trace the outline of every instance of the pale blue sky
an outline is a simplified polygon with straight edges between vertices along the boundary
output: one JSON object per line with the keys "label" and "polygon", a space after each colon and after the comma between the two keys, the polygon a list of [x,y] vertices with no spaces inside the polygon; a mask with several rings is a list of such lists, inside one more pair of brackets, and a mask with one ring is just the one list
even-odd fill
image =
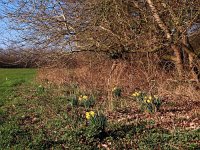
{"label": "pale blue sky", "polygon": [[[9,40],[14,40],[18,35],[18,33],[17,32],[10,29],[9,30],[9,26],[12,24],[6,19],[4,19],[0,18],[0,48],[3,48],[10,44],[11,41]],[[1,3],[0,6],[0,14],[3,15],[3,8]],[[13,8],[11,7],[6,7],[9,8]]]}

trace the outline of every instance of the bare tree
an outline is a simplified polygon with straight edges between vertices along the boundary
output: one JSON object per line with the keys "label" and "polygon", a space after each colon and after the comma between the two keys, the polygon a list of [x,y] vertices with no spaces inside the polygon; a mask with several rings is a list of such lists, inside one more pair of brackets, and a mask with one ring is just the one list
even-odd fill
{"label": "bare tree", "polygon": [[[174,51],[174,58],[178,72],[179,76],[183,76],[184,65],[183,64],[182,52],[183,48],[184,50],[188,55],[189,61],[189,65],[192,71],[193,77],[193,78],[197,78],[194,76],[196,76],[193,71],[193,65],[194,57],[198,56],[194,53],[194,50],[189,42],[188,37],[188,29],[191,29],[194,24],[195,23],[200,21],[200,12],[199,5],[200,7],[200,2],[195,0],[193,1],[187,1],[187,0],[183,2],[175,1],[171,2],[163,0],[157,2],[157,9],[154,2],[151,0],[147,0],[147,2],[151,10],[153,16],[156,22],[160,28],[165,34],[166,38],[170,41],[171,41],[170,45],[172,50]],[[158,10],[164,10],[169,14],[163,13],[159,13]]]}
{"label": "bare tree", "polygon": [[[182,78],[183,72],[188,69],[184,65],[184,59],[189,59],[190,71],[194,68],[194,63],[197,58],[197,54],[192,47],[188,39],[188,32],[195,24],[200,22],[200,4],[199,0],[186,0],[182,1],[176,0],[172,1],[162,0],[77,0],[79,1],[71,0],[28,0],[17,0],[15,1],[3,0],[4,9],[4,16],[10,19],[15,26],[12,27],[16,30],[23,31],[21,44],[37,45],[39,48],[48,47],[54,49],[67,49],[73,51],[82,51],[105,52],[113,56],[121,57],[125,53],[132,53],[136,52],[145,53],[161,51],[171,51],[174,55],[167,58],[175,62],[178,74]],[[188,56],[183,58],[183,51]],[[13,9],[9,9],[10,5]]]}
{"label": "bare tree", "polygon": [[[93,13],[93,17],[90,21],[94,23],[84,35],[89,35],[88,39],[90,39],[93,43],[92,47],[99,48],[106,49],[109,51],[132,52],[152,52],[169,49],[173,51],[173,56],[167,57],[171,60],[175,62],[179,77],[182,77],[184,73],[187,68],[184,68],[183,62],[187,62],[182,59],[189,59],[190,70],[192,70],[193,78],[197,78],[193,71],[194,65],[193,67],[194,62],[198,57],[188,40],[189,35],[188,32],[195,24],[200,22],[200,3],[198,0],[186,1],[188,0],[182,1],[151,0],[130,1],[128,0],[124,1],[118,0],[106,0],[96,1],[88,0],[89,5]],[[189,56],[183,57],[183,53]]]}
{"label": "bare tree", "polygon": [[66,4],[60,1],[54,0],[43,0],[45,1],[37,0],[29,0],[31,1],[22,0],[10,1],[5,0],[1,3],[4,7],[4,14],[1,16],[8,18],[11,22],[11,28],[15,30],[21,31],[19,44],[24,45],[28,44],[31,45],[36,45],[40,47],[53,47],[66,48],[70,41],[71,36],[73,36],[74,32],[72,25],[74,17],[72,11],[75,11],[71,8],[76,7],[74,3],[69,2]]}

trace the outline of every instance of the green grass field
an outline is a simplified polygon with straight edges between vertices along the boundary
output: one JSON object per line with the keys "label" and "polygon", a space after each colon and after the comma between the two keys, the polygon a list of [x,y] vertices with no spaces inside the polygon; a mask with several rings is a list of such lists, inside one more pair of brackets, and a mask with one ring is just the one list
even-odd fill
{"label": "green grass field", "polygon": [[35,69],[0,69],[0,105],[4,103],[7,97],[13,94],[13,91],[16,89],[14,88],[23,84],[28,84],[33,81],[36,71]]}
{"label": "green grass field", "polygon": [[21,96],[15,95],[17,94],[17,90],[19,90],[19,87],[23,85],[24,86],[29,86],[34,79],[36,71],[35,69],[0,69],[0,134],[0,149],[9,149],[10,146],[8,145],[10,144],[8,139],[9,139],[11,135],[10,134],[12,131],[18,128],[17,124],[15,124],[16,122],[16,120],[11,118],[15,117],[10,111],[11,107],[21,99]]}
{"label": "green grass field", "polygon": [[0,91],[1,95],[5,93],[4,92],[9,90],[16,86],[24,83],[28,83],[31,82],[35,75],[35,69],[0,69]]}
{"label": "green grass field", "polygon": [[[80,89],[75,85],[60,87],[59,88],[48,84],[46,86],[35,83],[34,78],[36,74],[36,70],[32,69],[0,69],[0,150],[15,150],[30,149],[37,150],[54,149],[58,150],[67,149],[83,149],[87,150],[98,149],[134,149],[149,150],[162,149],[169,150],[188,149],[195,150],[199,149],[200,133],[200,129],[191,130],[187,130],[179,128],[173,130],[164,128],[155,122],[153,119],[149,120],[138,118],[126,119],[128,109],[124,108],[117,111],[117,109],[110,113],[101,107],[97,100],[98,94],[90,93],[81,93]],[[83,101],[85,105],[78,105],[76,99],[81,94],[86,94],[85,98],[91,97],[95,104],[86,102]],[[86,120],[85,113],[92,110],[95,114],[93,120]],[[116,121],[121,118],[125,118],[125,120],[120,122]],[[104,119],[107,118],[107,122],[105,125],[102,119]],[[138,115],[143,115],[143,112],[138,111]],[[97,113],[102,113],[106,116],[102,116]]]}

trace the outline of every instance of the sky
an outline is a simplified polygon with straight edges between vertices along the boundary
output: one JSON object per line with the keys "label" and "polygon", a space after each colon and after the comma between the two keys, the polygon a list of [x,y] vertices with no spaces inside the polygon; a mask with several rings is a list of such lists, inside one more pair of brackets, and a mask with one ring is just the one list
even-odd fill
{"label": "sky", "polygon": [[11,38],[11,31],[8,30],[8,22],[7,22],[4,20],[0,20],[0,47],[4,47],[5,46],[4,43],[6,43],[7,39],[10,38]]}
{"label": "sky", "polygon": [[[15,39],[18,35],[18,33],[16,31],[9,29],[9,26],[12,24],[6,19],[4,19],[0,18],[0,48],[5,48],[9,43],[10,45],[10,40],[11,40]],[[0,5],[0,14],[3,14],[3,8],[1,4]]]}
{"label": "sky", "polygon": [[9,29],[9,27],[10,23],[7,21],[0,20],[0,48],[6,48],[11,42],[11,40],[14,40],[19,34],[15,31]]}

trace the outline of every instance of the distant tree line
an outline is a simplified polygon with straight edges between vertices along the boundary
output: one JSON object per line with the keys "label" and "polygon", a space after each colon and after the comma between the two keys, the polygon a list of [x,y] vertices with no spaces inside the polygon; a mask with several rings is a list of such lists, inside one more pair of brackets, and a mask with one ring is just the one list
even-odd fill
{"label": "distant tree line", "polygon": [[33,48],[22,48],[20,49],[12,47],[13,48],[8,48],[0,49],[0,68],[30,68],[49,67],[58,67],[58,64],[60,67],[64,67],[69,61],[68,60],[70,57],[68,52],[66,52],[54,50],[39,49]]}
{"label": "distant tree line", "polygon": [[[31,54],[30,56],[31,52],[30,50],[24,50],[19,49],[21,50],[9,49],[1,49],[0,52],[0,68],[25,68],[36,67],[37,63],[37,61],[38,61],[36,56],[32,55]],[[28,53],[26,52],[28,51]]]}

